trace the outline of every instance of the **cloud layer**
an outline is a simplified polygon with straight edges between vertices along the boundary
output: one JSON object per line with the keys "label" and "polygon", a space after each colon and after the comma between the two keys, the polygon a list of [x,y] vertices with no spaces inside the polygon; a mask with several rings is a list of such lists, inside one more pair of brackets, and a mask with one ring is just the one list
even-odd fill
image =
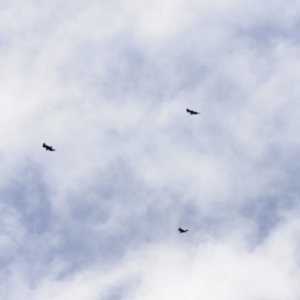
{"label": "cloud layer", "polygon": [[[0,95],[2,100],[0,104],[0,159],[2,170],[0,177],[0,252],[1,276],[0,293],[2,299],[86,299],[90,300],[143,299],[280,299],[299,299],[299,190],[297,182],[299,171],[298,155],[300,146],[298,135],[300,115],[299,93],[300,61],[298,25],[299,5],[296,1],[210,1],[193,0],[105,1],[14,1],[1,1],[0,26]],[[41,146],[43,142],[54,146],[57,152],[47,153]],[[201,115],[189,116],[185,111],[187,107],[199,111]],[[189,232],[181,236],[177,231],[178,227],[188,228]]]}

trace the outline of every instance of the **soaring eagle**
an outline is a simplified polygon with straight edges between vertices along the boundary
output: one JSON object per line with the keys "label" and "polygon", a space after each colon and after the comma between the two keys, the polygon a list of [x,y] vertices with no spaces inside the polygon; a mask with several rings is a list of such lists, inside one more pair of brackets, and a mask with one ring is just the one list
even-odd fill
{"label": "soaring eagle", "polygon": [[180,228],[177,230],[181,233],[184,233],[188,231],[189,230],[185,230],[181,228]]}
{"label": "soaring eagle", "polygon": [[198,112],[187,109],[186,110],[187,112],[191,114],[189,115],[195,115],[200,114]]}
{"label": "soaring eagle", "polygon": [[54,150],[52,146],[49,146],[44,143],[43,144],[42,146],[46,149],[46,151],[50,150],[48,151],[56,151],[55,148]]}

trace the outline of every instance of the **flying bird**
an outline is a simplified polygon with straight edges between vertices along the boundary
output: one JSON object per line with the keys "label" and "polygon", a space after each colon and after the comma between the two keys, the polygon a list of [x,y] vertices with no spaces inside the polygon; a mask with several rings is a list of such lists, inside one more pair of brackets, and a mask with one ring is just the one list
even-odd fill
{"label": "flying bird", "polygon": [[200,113],[197,112],[192,110],[186,109],[187,112],[191,114],[189,115],[196,115]]}
{"label": "flying bird", "polygon": [[49,146],[44,143],[43,144],[42,146],[46,149],[46,151],[50,150],[48,151],[56,151],[55,148],[54,150],[52,146]]}
{"label": "flying bird", "polygon": [[180,228],[177,230],[181,233],[184,233],[188,231],[189,230],[185,230],[181,228]]}

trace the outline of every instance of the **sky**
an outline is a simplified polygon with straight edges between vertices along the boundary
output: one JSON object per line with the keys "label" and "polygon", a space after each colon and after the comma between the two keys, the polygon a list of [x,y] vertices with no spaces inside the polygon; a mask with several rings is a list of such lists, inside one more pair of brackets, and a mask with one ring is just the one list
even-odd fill
{"label": "sky", "polygon": [[[299,201],[300,149],[300,38],[299,29],[300,2],[292,0],[109,0],[52,0],[0,0],[0,298],[8,300],[154,300],[221,300],[300,300],[300,205]],[[50,153],[42,148],[44,142],[58,150]],[[191,116],[185,112],[187,108],[199,111],[199,115]],[[190,230],[183,235],[178,232],[179,227]]]}

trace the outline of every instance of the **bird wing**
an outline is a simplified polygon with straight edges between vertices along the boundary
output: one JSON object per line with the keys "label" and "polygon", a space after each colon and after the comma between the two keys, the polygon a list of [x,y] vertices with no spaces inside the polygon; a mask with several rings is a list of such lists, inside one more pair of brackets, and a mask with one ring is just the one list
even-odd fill
{"label": "bird wing", "polygon": [[43,142],[43,146],[46,150],[53,151],[54,151],[52,146],[49,146],[44,143]]}

